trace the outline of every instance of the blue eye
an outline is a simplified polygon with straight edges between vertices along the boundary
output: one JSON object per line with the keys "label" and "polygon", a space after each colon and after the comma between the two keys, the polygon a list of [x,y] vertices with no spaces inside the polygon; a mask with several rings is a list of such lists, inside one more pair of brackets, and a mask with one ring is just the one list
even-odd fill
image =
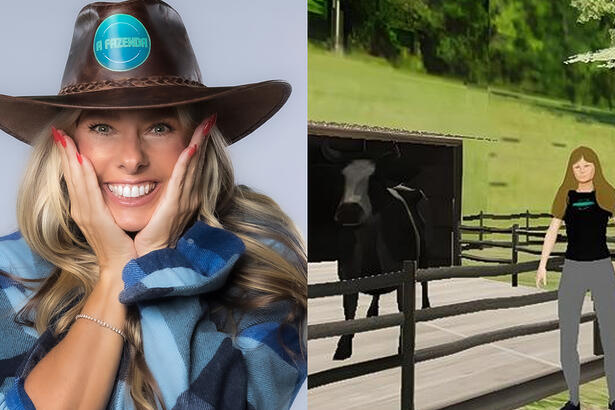
{"label": "blue eye", "polygon": [[161,134],[171,132],[173,131],[173,128],[169,125],[165,123],[158,123],[152,127],[152,131],[156,134]]}
{"label": "blue eye", "polygon": [[110,132],[110,128],[112,128],[107,124],[102,123],[99,123],[91,125],[88,128],[93,131],[96,132],[104,134],[106,134]]}

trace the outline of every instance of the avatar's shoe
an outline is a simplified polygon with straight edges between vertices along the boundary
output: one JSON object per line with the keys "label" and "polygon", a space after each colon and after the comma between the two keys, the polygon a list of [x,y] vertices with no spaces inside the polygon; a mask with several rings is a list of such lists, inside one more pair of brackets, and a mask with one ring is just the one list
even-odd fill
{"label": "avatar's shoe", "polygon": [[563,407],[559,410],[580,410],[580,403],[576,405],[574,405],[571,401],[567,401]]}

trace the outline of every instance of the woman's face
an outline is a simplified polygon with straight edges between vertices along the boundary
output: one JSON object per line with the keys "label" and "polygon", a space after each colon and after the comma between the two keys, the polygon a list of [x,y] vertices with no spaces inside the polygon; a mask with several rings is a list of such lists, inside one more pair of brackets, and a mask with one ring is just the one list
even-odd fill
{"label": "woman's face", "polygon": [[580,160],[573,164],[572,169],[573,167],[573,172],[576,179],[579,183],[585,183],[593,180],[595,172],[595,167],[593,163],[587,161],[582,157]]}
{"label": "woman's face", "polygon": [[147,225],[166,188],[180,153],[186,148],[190,138],[171,109],[155,109],[151,110],[85,110],[77,121],[74,137],[79,152],[87,157],[93,164],[104,199],[118,225],[124,230],[130,232],[140,231]]}

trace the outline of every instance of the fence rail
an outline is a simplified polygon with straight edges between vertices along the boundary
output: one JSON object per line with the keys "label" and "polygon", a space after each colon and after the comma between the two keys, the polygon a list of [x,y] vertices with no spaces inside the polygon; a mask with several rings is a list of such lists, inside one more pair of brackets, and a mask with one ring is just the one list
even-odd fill
{"label": "fence rail", "polygon": [[[495,408],[507,408],[514,409],[564,391],[567,387],[562,370],[555,370],[545,375],[498,390],[486,393],[476,397],[443,407],[439,410],[464,410],[468,409],[479,410],[491,410]],[[582,363],[580,367],[580,383],[583,384],[603,376],[603,357],[594,358]]]}
{"label": "fence rail", "polygon": [[332,282],[308,285],[308,298],[317,298],[331,296],[348,294],[373,290],[389,287],[399,286],[408,274],[400,271],[348,280],[336,282]]}
{"label": "fence rail", "polygon": [[528,209],[527,211],[523,213],[503,214],[485,213],[481,210],[478,214],[462,216],[462,220],[466,221],[471,220],[479,220],[482,218],[505,220],[527,218],[531,219],[546,218],[552,217],[551,213],[530,213]]}

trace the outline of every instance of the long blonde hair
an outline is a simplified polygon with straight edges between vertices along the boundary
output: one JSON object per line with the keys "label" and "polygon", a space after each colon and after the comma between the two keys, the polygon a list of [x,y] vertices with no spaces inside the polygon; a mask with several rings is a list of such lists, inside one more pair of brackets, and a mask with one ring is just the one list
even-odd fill
{"label": "long blonde hair", "polygon": [[[246,246],[245,253],[236,264],[226,288],[237,287],[250,298],[238,296],[235,292],[220,292],[216,297],[221,306],[228,307],[233,312],[244,312],[265,307],[275,302],[285,300],[290,302],[291,308],[283,326],[293,326],[299,334],[301,353],[295,360],[305,360],[305,344],[304,340],[307,300],[307,266],[305,245],[294,223],[271,198],[242,186],[235,185],[232,166],[226,151],[226,142],[218,128],[213,126],[205,150],[199,150],[198,167],[202,172],[196,172],[192,199],[198,211],[192,219],[171,235],[170,247],[174,245],[186,228],[197,219],[215,227],[227,229],[240,237]],[[27,284],[37,281],[17,278],[4,272],[5,275],[21,282],[35,292],[16,317],[16,321],[34,328],[40,333],[50,327],[58,335],[67,330],[91,293],[99,275],[96,256],[70,215],[69,195],[62,174],[61,160],[53,145],[49,127],[41,131],[34,141],[33,148],[19,191],[17,205],[18,226],[25,241],[33,251],[54,265],[55,269],[36,287]],[[166,410],[161,392],[146,363],[142,345],[139,314],[135,306],[129,306],[125,325],[130,362],[127,380],[136,409],[157,409],[156,400]],[[197,105],[174,107],[179,120],[190,136],[202,118]],[[52,123],[58,129],[73,130],[81,110],[61,111]],[[283,244],[293,256],[290,260],[263,243],[262,238],[270,238]],[[36,312],[34,322],[29,319],[32,312]]]}
{"label": "long blonde hair", "polygon": [[595,171],[593,179],[593,183],[596,193],[596,199],[600,207],[608,212],[615,213],[615,190],[611,184],[605,179],[599,159],[597,155],[591,148],[584,146],[579,146],[571,152],[568,162],[563,181],[558,189],[551,208],[551,215],[563,220],[567,204],[568,194],[569,190],[576,190],[578,186],[578,182],[574,176],[573,165],[582,158],[586,161],[594,164]]}

